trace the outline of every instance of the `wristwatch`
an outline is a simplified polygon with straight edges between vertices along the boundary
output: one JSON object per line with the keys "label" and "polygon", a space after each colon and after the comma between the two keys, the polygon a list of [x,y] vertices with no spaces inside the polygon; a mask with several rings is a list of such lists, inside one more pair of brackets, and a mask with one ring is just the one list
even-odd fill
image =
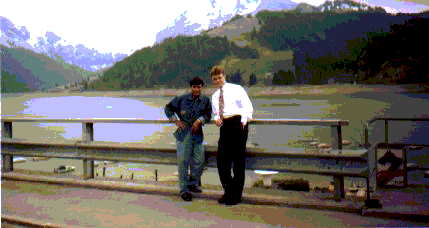
{"label": "wristwatch", "polygon": [[177,122],[179,119],[176,113],[173,117],[169,118],[170,122]]}

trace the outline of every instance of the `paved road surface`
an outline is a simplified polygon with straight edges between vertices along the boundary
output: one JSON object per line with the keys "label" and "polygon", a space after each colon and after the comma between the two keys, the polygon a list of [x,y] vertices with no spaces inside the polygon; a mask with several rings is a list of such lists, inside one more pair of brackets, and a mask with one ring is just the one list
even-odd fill
{"label": "paved road surface", "polygon": [[218,205],[216,201],[205,199],[197,199],[192,202],[184,202],[178,197],[171,197],[80,188],[69,188],[56,185],[48,185],[44,184],[2,180],[2,215],[11,215],[42,222],[58,223],[71,226],[82,227],[197,227],[303,227],[335,227],[416,226],[416,223],[396,220],[386,220],[345,213],[303,209],[298,209],[263,205],[258,206],[243,204],[236,206],[230,206]]}

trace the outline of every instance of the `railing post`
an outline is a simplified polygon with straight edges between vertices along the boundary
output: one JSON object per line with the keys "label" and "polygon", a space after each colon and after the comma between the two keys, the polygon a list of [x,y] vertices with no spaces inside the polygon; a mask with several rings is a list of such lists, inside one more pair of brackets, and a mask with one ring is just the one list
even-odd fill
{"label": "railing post", "polygon": [[388,143],[388,120],[385,120],[385,142],[387,146]]}
{"label": "railing post", "polygon": [[334,148],[332,149],[338,149],[340,154],[341,152],[342,154],[341,150],[343,149],[342,146],[342,133],[341,124],[339,125],[335,125],[331,126],[331,134],[334,139],[332,147]]}
{"label": "railing post", "polygon": [[378,144],[374,145],[368,150],[368,169],[369,173],[368,178],[369,185],[368,188],[369,192],[375,192],[377,187],[376,184],[377,184],[376,179],[377,181],[377,150]]}
{"label": "railing post", "polygon": [[2,165],[1,170],[2,173],[5,173],[13,171],[13,155],[9,154],[1,154],[2,158],[1,165]]}
{"label": "railing post", "polygon": [[[90,144],[94,139],[94,135],[93,124],[92,122],[83,122],[82,125],[82,143],[86,144]],[[94,178],[95,169],[94,168],[94,160],[90,159],[84,159],[83,161],[84,177],[83,177],[85,180]]]}
{"label": "railing post", "polygon": [[334,197],[335,201],[341,201],[341,199],[345,198],[344,183],[344,176],[340,176],[336,175],[334,177]]}
{"label": "railing post", "polygon": [[[13,155],[11,154],[5,154],[1,153],[2,157],[1,165],[2,165],[1,169],[2,173],[5,173],[13,171]],[[12,122],[6,121],[2,121],[2,137],[7,138],[12,138]]]}
{"label": "railing post", "polygon": [[85,143],[90,143],[94,140],[94,136],[93,123],[89,122],[83,122],[82,125],[82,142]]}
{"label": "railing post", "polygon": [[94,177],[94,160],[86,159],[83,160],[84,170],[84,178],[85,180],[89,179],[93,179]]}
{"label": "railing post", "polygon": [[364,146],[367,150],[369,148],[368,141],[368,129],[369,128],[365,127],[365,143],[364,141],[365,144]]}
{"label": "railing post", "polygon": [[12,122],[2,121],[2,137],[7,138],[12,138]]}
{"label": "railing post", "polygon": [[369,208],[380,208],[383,206],[379,203],[379,199],[371,199],[371,193],[375,193],[377,189],[377,153],[378,143],[375,143],[377,144],[371,146],[368,151],[368,167],[367,188],[367,194],[365,202],[365,206]]}

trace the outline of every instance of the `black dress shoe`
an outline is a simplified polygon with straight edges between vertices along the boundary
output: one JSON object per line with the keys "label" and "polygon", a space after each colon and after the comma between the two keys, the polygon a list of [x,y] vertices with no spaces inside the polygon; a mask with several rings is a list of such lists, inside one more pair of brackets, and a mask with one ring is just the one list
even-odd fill
{"label": "black dress shoe", "polygon": [[235,199],[231,200],[227,200],[225,203],[225,205],[235,205],[240,203],[243,201],[240,199]]}
{"label": "black dress shoe", "polygon": [[197,186],[191,185],[192,186],[188,186],[188,190],[192,192],[199,193],[203,192],[202,191],[202,189],[201,188]]}
{"label": "black dress shoe", "polygon": [[219,198],[218,203],[220,204],[224,204],[226,201],[226,196],[224,193],[224,196],[223,194],[221,198]]}
{"label": "black dress shoe", "polygon": [[192,201],[192,195],[190,193],[186,192],[187,193],[183,193],[181,196],[183,200],[188,201]]}

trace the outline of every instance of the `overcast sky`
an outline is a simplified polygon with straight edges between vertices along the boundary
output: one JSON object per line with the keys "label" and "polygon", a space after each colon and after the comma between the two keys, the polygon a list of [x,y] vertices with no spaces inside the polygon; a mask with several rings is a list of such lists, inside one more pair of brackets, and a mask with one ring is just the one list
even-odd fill
{"label": "overcast sky", "polygon": [[[218,17],[219,11],[223,14],[228,14],[234,11],[237,1],[227,0],[218,0],[212,7],[211,0],[150,0],[130,1],[126,0],[120,1],[77,0],[69,1],[46,0],[15,0],[11,1],[3,1],[0,10],[0,15],[9,19],[16,27],[25,26],[30,33],[29,44],[34,45],[39,37],[44,37],[47,31],[51,31],[63,39],[60,43],[75,45],[82,44],[89,48],[93,48],[102,54],[107,52],[129,54],[136,50],[154,44],[156,35],[159,31],[174,23],[177,18],[187,10],[186,17],[189,21],[196,22],[202,25],[200,29],[207,29],[211,17]],[[358,0],[360,2],[365,2],[373,6],[382,6],[389,12],[415,12],[429,9],[429,0],[408,0],[404,1],[394,0],[370,0],[366,1]],[[257,8],[260,0],[241,0],[242,4],[247,8],[246,12],[251,12]],[[295,2],[304,2],[317,6],[322,4],[325,0],[296,0]]]}

